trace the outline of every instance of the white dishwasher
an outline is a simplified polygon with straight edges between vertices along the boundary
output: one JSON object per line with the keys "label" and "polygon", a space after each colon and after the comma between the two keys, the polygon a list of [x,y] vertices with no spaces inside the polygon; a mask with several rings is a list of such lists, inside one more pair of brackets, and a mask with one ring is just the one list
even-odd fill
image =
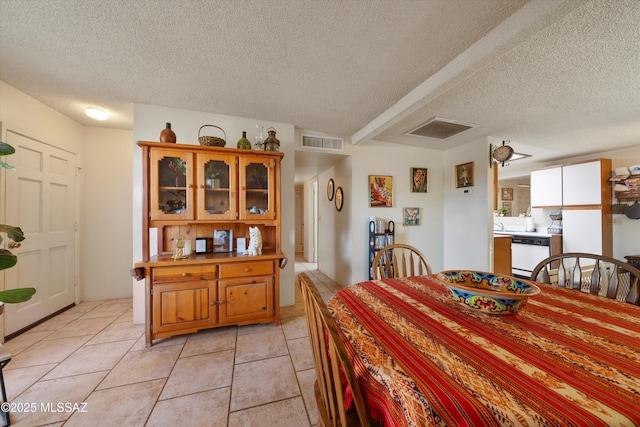
{"label": "white dishwasher", "polygon": [[512,252],[512,275],[521,278],[529,279],[533,270],[538,263],[544,259],[550,256],[550,237],[540,237],[513,235],[511,248]]}

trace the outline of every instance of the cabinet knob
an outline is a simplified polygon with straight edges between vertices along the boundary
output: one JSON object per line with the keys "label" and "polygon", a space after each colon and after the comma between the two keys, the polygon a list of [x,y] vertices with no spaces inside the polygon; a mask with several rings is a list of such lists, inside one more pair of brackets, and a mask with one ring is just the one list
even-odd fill
{"label": "cabinet knob", "polygon": [[182,277],[188,277],[190,274],[186,272],[184,272],[183,274],[182,272]]}
{"label": "cabinet knob", "polygon": [[246,272],[249,272],[253,270],[249,267],[247,267],[243,270]]}

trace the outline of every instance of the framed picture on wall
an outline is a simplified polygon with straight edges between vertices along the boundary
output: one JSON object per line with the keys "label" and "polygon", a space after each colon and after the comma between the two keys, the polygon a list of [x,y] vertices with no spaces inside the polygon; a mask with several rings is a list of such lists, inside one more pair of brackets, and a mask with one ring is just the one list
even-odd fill
{"label": "framed picture on wall", "polygon": [[512,203],[510,202],[503,202],[502,204],[502,208],[505,209],[506,209],[506,212],[504,214],[504,216],[511,216]]}
{"label": "framed picture on wall", "polygon": [[460,164],[455,166],[456,188],[471,187],[474,185],[474,162],[467,162],[469,163]]}
{"label": "framed picture on wall", "polygon": [[426,193],[428,192],[428,169],[419,167],[410,167],[411,183],[411,192]]}
{"label": "framed picture on wall", "polygon": [[421,225],[421,208],[417,207],[404,207],[403,210],[403,224],[406,226],[417,225]]}
{"label": "framed picture on wall", "polygon": [[370,205],[370,207],[393,207],[393,200],[392,196],[393,192],[393,176],[369,175]]}
{"label": "framed picture on wall", "polygon": [[513,199],[513,188],[502,188],[501,199],[505,201],[512,201]]}

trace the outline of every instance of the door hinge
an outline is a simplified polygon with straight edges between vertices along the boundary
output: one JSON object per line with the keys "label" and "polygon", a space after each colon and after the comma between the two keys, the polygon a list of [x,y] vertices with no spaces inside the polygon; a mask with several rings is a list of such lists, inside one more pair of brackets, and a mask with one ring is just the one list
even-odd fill
{"label": "door hinge", "polygon": [[150,330],[152,333],[154,329],[154,325],[152,324],[150,324]]}
{"label": "door hinge", "polygon": [[154,293],[154,291],[152,287],[150,290],[150,295],[153,295]]}

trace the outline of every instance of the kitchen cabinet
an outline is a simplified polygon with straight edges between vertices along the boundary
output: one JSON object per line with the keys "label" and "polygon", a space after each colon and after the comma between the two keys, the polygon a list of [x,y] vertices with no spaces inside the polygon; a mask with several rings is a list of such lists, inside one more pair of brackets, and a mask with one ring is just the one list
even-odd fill
{"label": "kitchen cabinet", "polygon": [[613,238],[611,204],[612,196],[611,184],[609,180],[611,175],[611,159],[597,159],[589,161],[563,166],[563,252],[581,252],[609,256],[613,256]]}
{"label": "kitchen cabinet", "polygon": [[603,213],[602,209],[568,209],[563,211],[563,252],[579,252],[604,255],[605,241],[606,237],[604,231]]}
{"label": "kitchen cabinet", "polygon": [[512,275],[512,258],[511,249],[512,237],[509,235],[494,235],[494,261],[493,272],[497,274],[508,275]]}
{"label": "kitchen cabinet", "polygon": [[[154,340],[214,327],[258,323],[279,323],[279,291],[280,269],[287,260],[281,249],[280,165],[283,153],[147,142],[138,142],[143,151],[143,260],[134,266],[134,277],[145,280],[145,341],[150,346]],[[235,252],[193,253],[184,259],[173,259],[173,253],[179,237],[188,240],[195,249],[195,238],[212,238],[214,230],[232,230],[232,237],[249,239],[249,227],[258,227],[262,235],[262,255],[251,256]],[[157,241],[156,255],[151,256],[150,240]]]}
{"label": "kitchen cabinet", "polygon": [[563,205],[563,183],[562,168],[561,166],[531,171],[530,182],[530,202],[532,207],[559,207]]}
{"label": "kitchen cabinet", "polygon": [[611,174],[611,159],[600,159],[591,161],[562,166],[562,182],[563,206],[598,205],[611,203],[611,185],[609,181]]}

